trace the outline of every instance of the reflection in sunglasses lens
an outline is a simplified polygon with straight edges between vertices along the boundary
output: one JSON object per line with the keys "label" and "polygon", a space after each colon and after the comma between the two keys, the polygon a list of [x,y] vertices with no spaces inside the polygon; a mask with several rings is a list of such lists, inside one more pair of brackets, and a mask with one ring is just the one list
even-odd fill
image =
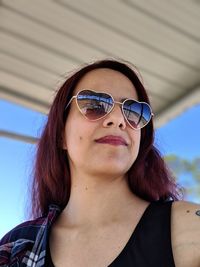
{"label": "reflection in sunglasses lens", "polygon": [[[111,96],[105,93],[99,93],[88,90],[82,90],[77,96],[77,103],[80,110],[83,115],[88,119],[92,121],[94,121],[104,117],[105,116],[111,111],[114,105],[114,104],[113,100]],[[148,104],[144,103],[142,103],[129,99],[127,99],[122,106],[123,110],[123,113],[126,119],[132,128],[137,129],[139,129],[143,127],[148,123],[151,118],[151,110]]]}
{"label": "reflection in sunglasses lens", "polygon": [[99,119],[103,117],[108,113],[109,113],[113,106],[113,102],[112,98],[108,95],[103,93],[94,93],[88,90],[89,91],[85,91],[84,94],[79,94],[77,98],[78,105],[80,109],[84,116],[85,116],[90,120],[95,120]]}
{"label": "reflection in sunglasses lens", "polygon": [[128,100],[124,102],[123,108],[124,114],[126,117],[131,126],[136,129],[139,129],[145,126],[149,121],[151,117],[151,112],[150,108],[146,103],[142,103],[132,100]]}

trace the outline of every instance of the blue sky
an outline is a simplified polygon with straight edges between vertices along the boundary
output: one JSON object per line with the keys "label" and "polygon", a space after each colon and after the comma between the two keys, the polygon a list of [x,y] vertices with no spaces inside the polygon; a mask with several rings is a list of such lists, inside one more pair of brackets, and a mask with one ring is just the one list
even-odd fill
{"label": "blue sky", "polygon": [[[25,220],[25,209],[27,198],[27,186],[29,179],[36,146],[17,141],[0,137],[0,210],[1,214],[0,227],[0,237],[13,227]],[[200,133],[200,126],[199,122],[200,114],[200,105],[191,108],[156,131],[156,138],[155,142],[157,147],[159,148],[163,155],[171,154],[175,154],[181,157],[191,160],[196,157],[200,157],[200,143],[199,139]],[[46,119],[46,116],[37,112],[25,108],[3,100],[0,100],[0,129],[7,130],[28,135],[39,137]]]}
{"label": "blue sky", "polygon": [[200,105],[197,105],[187,110],[179,116],[172,120],[168,123],[156,131],[156,143],[160,150],[164,155],[169,154],[175,154],[186,159],[191,160],[196,157],[200,157],[200,122],[199,124],[200,118]]}

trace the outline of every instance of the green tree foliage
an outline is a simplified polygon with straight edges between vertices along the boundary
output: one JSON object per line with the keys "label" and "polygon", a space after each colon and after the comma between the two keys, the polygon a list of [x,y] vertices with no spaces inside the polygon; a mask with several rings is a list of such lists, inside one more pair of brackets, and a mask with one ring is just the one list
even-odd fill
{"label": "green tree foliage", "polygon": [[[171,169],[178,181],[180,176],[182,175],[190,177],[190,182],[189,179],[188,177],[188,183],[186,188],[185,186],[186,193],[187,195],[191,195],[199,198],[200,201],[200,158],[196,158],[191,161],[188,160],[177,156],[178,155],[167,155],[165,158],[166,161],[170,169]],[[190,183],[191,179],[194,181]]]}

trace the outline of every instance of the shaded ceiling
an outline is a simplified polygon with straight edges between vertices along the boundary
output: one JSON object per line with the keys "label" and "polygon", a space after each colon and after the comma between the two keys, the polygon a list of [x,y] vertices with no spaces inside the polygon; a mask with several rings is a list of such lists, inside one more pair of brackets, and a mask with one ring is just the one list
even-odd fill
{"label": "shaded ceiling", "polygon": [[139,68],[149,93],[155,117],[156,126],[159,127],[178,115],[186,109],[200,102],[200,0],[194,0],[107,0],[36,0],[32,1],[22,0],[15,1],[11,0],[0,0],[0,97],[41,112],[46,113],[53,98],[55,89],[61,84],[68,72],[77,68],[80,64],[98,59],[102,59],[106,57],[113,57],[122,58],[131,62]]}

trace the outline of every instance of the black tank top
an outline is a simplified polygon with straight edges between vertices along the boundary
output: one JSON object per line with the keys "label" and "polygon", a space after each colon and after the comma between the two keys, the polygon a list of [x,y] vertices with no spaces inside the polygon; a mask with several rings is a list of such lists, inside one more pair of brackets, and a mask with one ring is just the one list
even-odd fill
{"label": "black tank top", "polygon": [[[175,267],[172,251],[171,240],[171,209],[172,201],[167,202],[153,202],[149,204],[142,216],[130,238],[125,246],[118,256],[115,259],[108,267],[162,267],[160,266],[169,267]],[[46,262],[47,260],[46,266],[51,267],[55,267],[52,261],[48,241],[47,251]]]}

